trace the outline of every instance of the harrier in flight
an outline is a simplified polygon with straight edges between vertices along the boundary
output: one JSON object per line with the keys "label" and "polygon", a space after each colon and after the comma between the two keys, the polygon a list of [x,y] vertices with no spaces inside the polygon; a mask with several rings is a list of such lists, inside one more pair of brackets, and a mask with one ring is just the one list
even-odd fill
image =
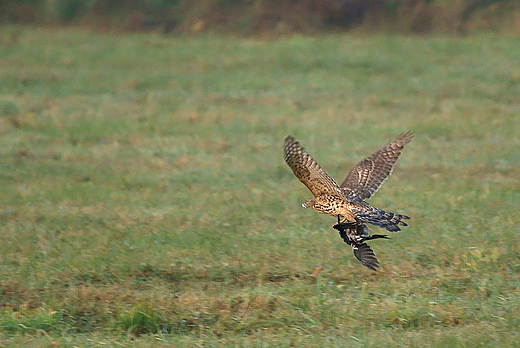
{"label": "harrier in flight", "polygon": [[401,230],[400,226],[408,226],[403,220],[411,218],[405,215],[388,212],[373,207],[364,201],[371,197],[379,188],[390,174],[405,145],[412,139],[414,133],[406,132],[399,135],[396,139],[354,166],[340,185],[324,171],[305,149],[290,135],[285,139],[284,158],[298,179],[310,190],[314,197],[306,201],[301,205],[305,208],[310,208],[322,213],[337,217],[338,223],[332,227],[339,231],[342,239],[353,248],[354,255],[366,267],[373,270],[377,270],[379,263],[374,253],[364,241],[380,238],[389,238],[385,235],[370,235],[367,223],[377,226],[391,232],[397,232]]}

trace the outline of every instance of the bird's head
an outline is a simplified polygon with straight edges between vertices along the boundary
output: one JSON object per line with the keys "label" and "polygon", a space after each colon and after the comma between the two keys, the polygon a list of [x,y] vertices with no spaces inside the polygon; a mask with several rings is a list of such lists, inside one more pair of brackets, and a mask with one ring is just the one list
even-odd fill
{"label": "bird's head", "polygon": [[315,200],[313,199],[309,199],[305,201],[302,205],[303,208],[309,208],[313,209],[315,204]]}

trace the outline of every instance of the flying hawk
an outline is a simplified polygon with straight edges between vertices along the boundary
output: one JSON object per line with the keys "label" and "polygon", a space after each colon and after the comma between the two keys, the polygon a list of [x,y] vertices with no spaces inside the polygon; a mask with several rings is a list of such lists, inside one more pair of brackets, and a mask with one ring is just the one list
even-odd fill
{"label": "flying hawk", "polygon": [[306,201],[301,205],[305,208],[310,208],[322,213],[337,217],[338,223],[332,227],[339,231],[342,239],[353,248],[354,254],[361,263],[369,269],[376,270],[379,266],[377,258],[365,241],[380,238],[389,238],[385,235],[370,235],[367,223],[377,226],[391,232],[397,232],[401,230],[400,226],[408,226],[403,220],[411,218],[405,215],[388,212],[373,207],[364,201],[371,197],[379,188],[390,174],[405,145],[412,139],[414,133],[406,132],[401,134],[393,141],[355,165],[342,183],[338,185],[334,179],[326,173],[305,149],[291,136],[285,138],[284,159],[299,180],[310,190],[314,197]]}

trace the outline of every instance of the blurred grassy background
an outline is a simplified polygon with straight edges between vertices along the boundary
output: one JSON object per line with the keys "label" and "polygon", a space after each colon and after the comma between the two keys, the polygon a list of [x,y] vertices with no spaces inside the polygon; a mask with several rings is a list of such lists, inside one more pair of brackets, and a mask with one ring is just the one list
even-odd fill
{"label": "blurred grassy background", "polygon": [[[520,250],[519,224],[520,124],[520,39],[489,35],[469,37],[349,36],[337,34],[283,39],[200,37],[167,37],[156,34],[98,34],[85,29],[54,29],[6,27],[0,29],[0,196],[0,342],[2,346],[150,345],[193,346],[304,346],[403,347],[514,346],[518,343]],[[371,243],[383,267],[377,274],[364,269],[331,227],[334,219],[299,207],[309,194],[283,161],[283,138],[289,134],[295,135],[331,175],[341,181],[352,165],[406,129],[416,133],[392,176],[370,202],[376,207],[413,216],[409,227],[389,240]],[[307,276],[320,264],[325,268],[315,279]]]}

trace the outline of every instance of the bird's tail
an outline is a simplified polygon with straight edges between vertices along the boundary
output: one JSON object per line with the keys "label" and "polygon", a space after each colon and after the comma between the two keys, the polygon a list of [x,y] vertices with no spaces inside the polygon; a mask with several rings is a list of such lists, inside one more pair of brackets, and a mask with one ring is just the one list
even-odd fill
{"label": "bird's tail", "polygon": [[356,211],[355,213],[357,217],[361,220],[372,224],[387,230],[391,232],[397,232],[401,230],[400,226],[407,226],[407,224],[403,221],[411,218],[405,215],[388,212],[375,208],[371,207],[371,209],[367,211]]}

